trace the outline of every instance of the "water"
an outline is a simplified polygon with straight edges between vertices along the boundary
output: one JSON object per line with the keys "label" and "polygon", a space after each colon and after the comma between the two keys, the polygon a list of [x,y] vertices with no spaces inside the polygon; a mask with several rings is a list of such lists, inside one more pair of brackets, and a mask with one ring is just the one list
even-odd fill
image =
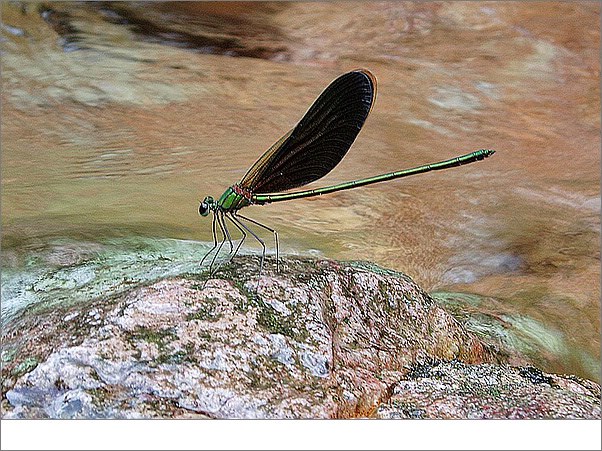
{"label": "water", "polygon": [[2,208],[3,320],[25,305],[54,299],[67,301],[121,290],[124,278],[135,284],[182,270],[204,252],[211,238],[210,221],[197,216],[198,201],[208,194],[218,197],[229,185],[239,180],[258,156],[299,120],[319,92],[340,73],[363,66],[379,78],[378,96],[370,118],[344,161],[327,177],[311,186],[321,186],[437,161],[485,147],[498,150],[492,158],[472,165],[312,199],[248,208],[246,214],[279,230],[283,253],[313,254],[338,259],[365,259],[409,274],[427,290],[473,293],[500,301],[516,325],[551,349],[562,348],[546,369],[600,380],[600,180],[599,3],[586,3],[420,3],[398,2],[237,4],[50,3],[46,6],[2,2]]}

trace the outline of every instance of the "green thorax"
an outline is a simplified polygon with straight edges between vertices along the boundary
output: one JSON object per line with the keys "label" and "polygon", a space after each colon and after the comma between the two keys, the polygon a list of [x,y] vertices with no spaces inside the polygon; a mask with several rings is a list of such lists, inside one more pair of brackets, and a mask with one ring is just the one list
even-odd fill
{"label": "green thorax", "polygon": [[230,187],[221,196],[218,201],[218,207],[224,211],[236,211],[246,206],[250,205],[251,202],[241,193],[234,192],[236,188],[240,192],[240,188],[236,187]]}

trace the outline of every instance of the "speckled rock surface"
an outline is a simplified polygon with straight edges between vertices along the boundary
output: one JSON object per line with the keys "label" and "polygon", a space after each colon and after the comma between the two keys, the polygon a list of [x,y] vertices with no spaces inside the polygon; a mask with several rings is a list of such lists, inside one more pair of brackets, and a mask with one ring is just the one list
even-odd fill
{"label": "speckled rock surface", "polygon": [[[3,328],[2,359],[2,413],[4,418],[325,418],[365,416],[408,417],[406,407],[396,410],[396,400],[407,406],[404,396],[432,392],[439,398],[445,393],[461,398],[454,383],[455,373],[437,382],[439,393],[429,388],[432,380],[425,376],[422,390],[417,379],[409,377],[419,368],[430,368],[431,362],[455,361],[470,364],[500,363],[494,352],[438,305],[407,276],[365,264],[293,259],[284,260],[280,274],[269,264],[256,292],[257,258],[241,257],[203,286],[205,276],[196,274],[163,280],[147,286],[134,286],[129,292],[73,306],[24,313]],[[531,411],[523,406],[493,409],[501,416],[528,417],[555,416],[599,416],[599,397],[596,409],[591,387],[576,382],[572,385],[584,387],[582,393],[572,389],[551,389],[540,397],[541,385],[531,384],[537,405],[548,402],[558,393],[584,409]],[[415,407],[423,416],[436,418],[478,416],[479,407],[450,414],[442,410]],[[494,365],[464,365],[469,370],[491,374],[492,391],[500,383],[499,371],[517,371]],[[478,389],[465,402],[471,405],[483,390]],[[465,384],[479,384],[480,378],[473,375]],[[530,395],[527,384],[520,398],[523,402]],[[484,399],[493,399],[485,390]]]}
{"label": "speckled rock surface", "polygon": [[514,419],[537,418],[545,419],[560,418],[600,418],[600,386],[592,382],[580,379],[576,377],[547,374],[533,367],[515,367],[487,364],[469,365],[459,362],[434,362],[426,365],[418,365],[397,384],[390,399],[378,409],[377,416],[381,418],[483,419],[494,419],[505,418]]}

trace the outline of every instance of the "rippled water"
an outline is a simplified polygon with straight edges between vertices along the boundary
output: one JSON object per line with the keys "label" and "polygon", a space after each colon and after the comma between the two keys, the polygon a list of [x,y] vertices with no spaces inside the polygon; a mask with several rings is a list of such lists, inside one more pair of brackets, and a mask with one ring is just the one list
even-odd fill
{"label": "rippled water", "polygon": [[[278,229],[284,253],[311,253],[337,259],[366,259],[407,273],[427,289],[479,294],[530,325],[524,327],[551,349],[550,370],[569,372],[600,380],[600,179],[599,4],[594,2],[533,4],[489,2],[416,3],[396,2],[223,4],[219,3],[2,3],[2,229],[3,301],[37,302],[52,281],[67,295],[85,297],[117,285],[120,275],[140,284],[155,258],[183,265],[201,255],[211,237],[210,221],[197,215],[198,200],[209,194],[216,196],[241,177],[260,154],[296,123],[328,82],[347,70],[365,66],[378,77],[379,91],[372,114],[346,158],[329,176],[311,186],[322,186],[444,159],[485,147],[498,150],[492,158],[476,164],[317,198],[245,209],[248,215]],[[170,265],[158,262],[156,267],[168,273]]]}

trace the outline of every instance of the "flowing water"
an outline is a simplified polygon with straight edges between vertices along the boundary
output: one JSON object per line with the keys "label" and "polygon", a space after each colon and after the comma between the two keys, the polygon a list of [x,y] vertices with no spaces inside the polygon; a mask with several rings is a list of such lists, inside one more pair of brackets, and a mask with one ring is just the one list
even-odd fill
{"label": "flowing water", "polygon": [[551,354],[546,369],[600,380],[600,6],[597,2],[545,3],[492,2],[208,3],[2,3],[1,43],[2,47],[2,313],[5,322],[26,305],[93,298],[159,277],[195,269],[211,239],[211,223],[197,214],[198,201],[208,194],[216,197],[241,178],[258,156],[296,123],[325,86],[343,72],[364,66],[380,81],[374,110],[345,159],[330,175],[310,186],[322,186],[441,160],[482,148],[497,149],[495,156],[475,164],[316,198],[248,208],[246,214],[280,231],[282,253],[368,260],[407,273],[428,290],[479,295],[483,302],[495,302],[497,311]]}

